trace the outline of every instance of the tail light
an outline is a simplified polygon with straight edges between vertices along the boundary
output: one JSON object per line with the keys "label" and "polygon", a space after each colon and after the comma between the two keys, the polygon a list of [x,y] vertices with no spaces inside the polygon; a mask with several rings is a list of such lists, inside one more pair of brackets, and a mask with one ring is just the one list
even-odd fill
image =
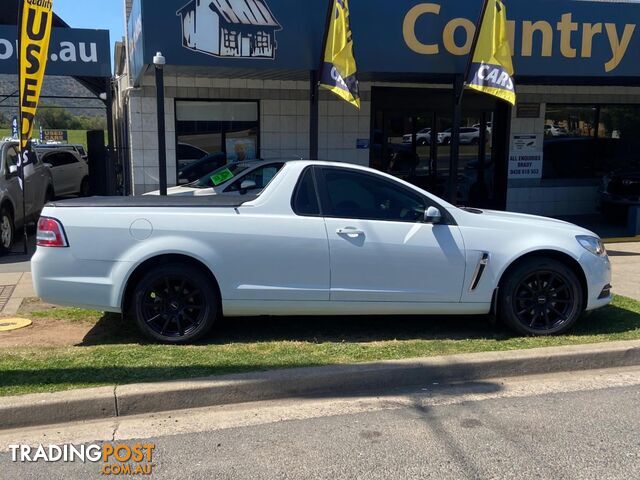
{"label": "tail light", "polygon": [[41,217],[38,222],[37,235],[37,246],[44,247],[68,247],[68,243],[64,231],[62,224],[56,219],[48,217]]}

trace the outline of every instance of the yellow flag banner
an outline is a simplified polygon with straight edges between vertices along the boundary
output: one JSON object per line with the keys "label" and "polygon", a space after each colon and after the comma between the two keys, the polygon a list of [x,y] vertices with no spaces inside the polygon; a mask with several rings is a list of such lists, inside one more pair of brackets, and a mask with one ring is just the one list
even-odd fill
{"label": "yellow flag banner", "polygon": [[332,0],[333,4],[328,28],[327,37],[320,77],[320,86],[329,90],[356,107],[360,109],[360,100],[357,76],[357,68],[353,50],[353,38],[350,25],[348,0]]}
{"label": "yellow flag banner", "polygon": [[501,0],[489,0],[481,25],[477,45],[474,51],[471,66],[467,78],[467,87],[475,90],[495,96],[515,105],[516,101],[515,85],[513,79],[514,72],[511,47],[508,38],[506,8]]}
{"label": "yellow flag banner", "polygon": [[26,149],[32,136],[35,117],[42,88],[48,55],[53,16],[52,8],[53,0],[23,0],[19,38],[20,49],[19,64],[20,100],[20,144],[22,152]]}

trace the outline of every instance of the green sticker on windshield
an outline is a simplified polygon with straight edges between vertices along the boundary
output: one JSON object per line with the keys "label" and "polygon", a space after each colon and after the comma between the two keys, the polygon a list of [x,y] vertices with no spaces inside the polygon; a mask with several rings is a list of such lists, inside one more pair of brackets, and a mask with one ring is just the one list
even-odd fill
{"label": "green sticker on windshield", "polygon": [[211,176],[210,178],[214,185],[215,186],[217,186],[221,184],[226,182],[231,179],[234,178],[234,175],[228,168],[216,174]]}

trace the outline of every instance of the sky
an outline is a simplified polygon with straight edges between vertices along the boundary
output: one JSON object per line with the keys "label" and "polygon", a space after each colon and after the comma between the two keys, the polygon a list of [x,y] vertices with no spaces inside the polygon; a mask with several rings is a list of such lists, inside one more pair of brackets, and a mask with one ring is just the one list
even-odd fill
{"label": "sky", "polygon": [[124,36],[124,0],[53,0],[53,11],[73,28],[106,29],[110,31],[110,40],[112,51],[111,57],[113,60],[113,47],[115,42]]}

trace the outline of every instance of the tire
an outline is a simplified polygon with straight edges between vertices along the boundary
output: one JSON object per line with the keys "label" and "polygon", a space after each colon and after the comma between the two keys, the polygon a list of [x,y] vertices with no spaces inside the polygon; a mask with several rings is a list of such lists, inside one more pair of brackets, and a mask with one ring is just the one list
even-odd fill
{"label": "tire", "polygon": [[474,137],[473,139],[472,137],[470,144],[474,145],[478,145],[479,143],[479,139]]}
{"label": "tire", "polygon": [[2,207],[0,210],[0,253],[4,254],[11,251],[15,238],[15,226],[13,217],[10,210],[6,207]]}
{"label": "tire", "polygon": [[81,183],[79,195],[82,197],[89,197],[90,195],[90,186],[89,177],[84,177]]}
{"label": "tire", "polygon": [[428,145],[428,141],[425,139],[422,139],[418,140],[417,144],[420,146],[424,146]]}
{"label": "tire", "polygon": [[150,339],[167,344],[185,344],[194,342],[203,337],[211,330],[219,314],[220,301],[216,288],[208,277],[195,267],[179,263],[172,263],[155,267],[146,273],[137,284],[133,292],[132,313],[141,332]]}
{"label": "tire", "polygon": [[561,262],[545,257],[533,257],[522,262],[510,272],[501,284],[498,302],[498,315],[507,326],[520,334],[530,336],[545,336],[562,334],[571,329],[584,311],[584,293],[579,280],[573,271]]}

